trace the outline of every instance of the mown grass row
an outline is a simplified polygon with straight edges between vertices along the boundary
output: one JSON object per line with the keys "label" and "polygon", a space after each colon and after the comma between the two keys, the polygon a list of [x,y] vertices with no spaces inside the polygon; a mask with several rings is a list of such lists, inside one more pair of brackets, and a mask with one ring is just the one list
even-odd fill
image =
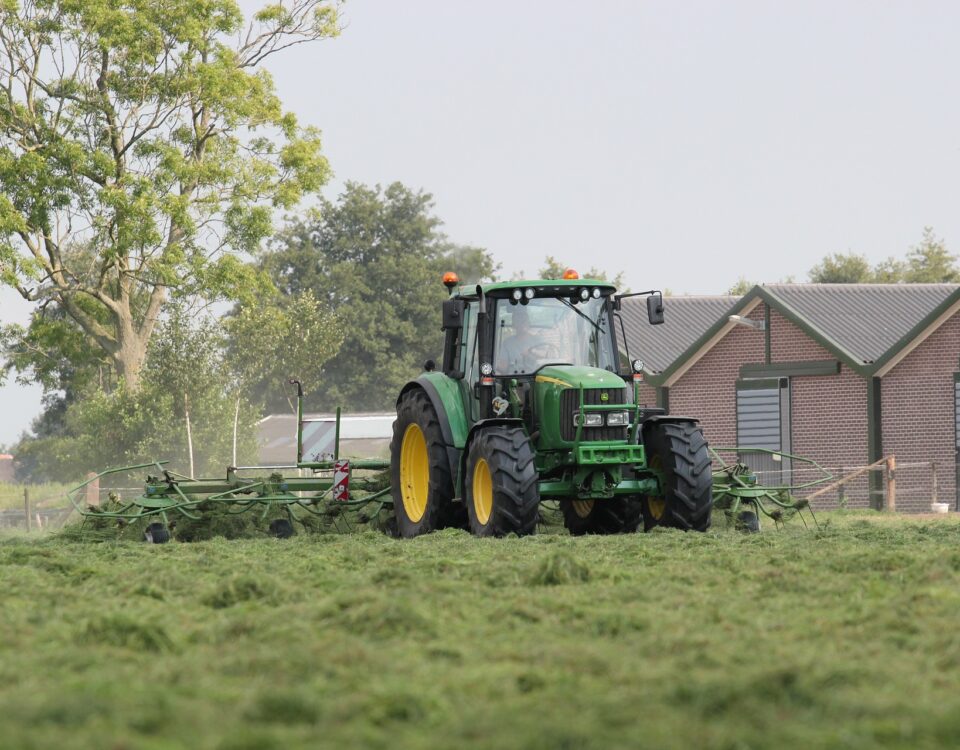
{"label": "mown grass row", "polygon": [[957,520],[917,521],[838,513],[817,532],[796,528],[750,536],[723,529],[700,536],[669,531],[605,538],[546,534],[524,539],[478,540],[453,530],[406,542],[371,533],[150,546],[131,542],[80,543],[58,538],[0,541],[0,736],[9,747],[237,748],[344,747],[420,748],[795,747],[953,747],[960,736],[960,524]]}

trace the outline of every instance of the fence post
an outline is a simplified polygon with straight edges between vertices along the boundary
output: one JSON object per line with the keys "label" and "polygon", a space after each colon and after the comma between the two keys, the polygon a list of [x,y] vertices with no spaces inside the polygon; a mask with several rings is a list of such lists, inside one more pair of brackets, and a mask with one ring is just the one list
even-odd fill
{"label": "fence post", "polygon": [[[847,506],[845,495],[845,484],[840,483],[837,488],[838,492],[838,507],[844,510]],[[845,476],[845,471],[844,467],[840,467],[839,472],[840,473],[839,480],[842,482]]]}
{"label": "fence post", "polygon": [[931,509],[933,509],[933,504],[938,503],[938,492],[939,488],[938,485],[937,466],[936,462],[931,462],[932,479],[931,494]]}
{"label": "fence post", "polygon": [[886,509],[890,512],[896,512],[896,459],[894,454],[886,458],[887,490]]}
{"label": "fence post", "polygon": [[26,531],[30,533],[32,526],[31,510],[30,506],[29,491],[27,487],[24,487],[24,503],[25,525]]}

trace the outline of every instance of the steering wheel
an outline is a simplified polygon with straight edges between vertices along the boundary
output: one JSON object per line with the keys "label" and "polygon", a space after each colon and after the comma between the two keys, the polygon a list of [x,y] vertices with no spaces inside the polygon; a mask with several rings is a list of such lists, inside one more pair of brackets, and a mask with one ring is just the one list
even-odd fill
{"label": "steering wheel", "polygon": [[555,344],[548,342],[542,342],[528,347],[527,356],[538,360],[561,357],[559,348]]}

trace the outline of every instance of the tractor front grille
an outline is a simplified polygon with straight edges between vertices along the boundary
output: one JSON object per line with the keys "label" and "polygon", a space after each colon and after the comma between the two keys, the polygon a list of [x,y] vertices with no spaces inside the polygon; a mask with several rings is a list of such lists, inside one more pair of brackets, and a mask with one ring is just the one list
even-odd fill
{"label": "tractor front grille", "polygon": [[[576,427],[574,423],[574,414],[579,408],[579,390],[574,388],[568,388],[561,393],[560,428],[562,440],[573,441],[576,436]],[[619,404],[628,404],[628,388],[594,388],[584,390],[584,405]],[[628,436],[628,426],[604,427],[584,427],[581,433],[581,440],[590,441],[613,440],[625,440]],[[603,393],[607,393],[607,400],[602,399]]]}

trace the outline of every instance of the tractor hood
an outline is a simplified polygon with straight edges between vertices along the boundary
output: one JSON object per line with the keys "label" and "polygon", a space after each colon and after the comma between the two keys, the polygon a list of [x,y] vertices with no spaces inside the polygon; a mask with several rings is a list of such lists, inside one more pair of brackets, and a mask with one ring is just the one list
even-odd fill
{"label": "tractor hood", "polygon": [[541,369],[536,376],[536,384],[551,384],[559,388],[578,388],[582,385],[586,389],[598,388],[621,389],[625,387],[626,383],[620,376],[604,369],[585,366],[563,365],[551,365]]}

